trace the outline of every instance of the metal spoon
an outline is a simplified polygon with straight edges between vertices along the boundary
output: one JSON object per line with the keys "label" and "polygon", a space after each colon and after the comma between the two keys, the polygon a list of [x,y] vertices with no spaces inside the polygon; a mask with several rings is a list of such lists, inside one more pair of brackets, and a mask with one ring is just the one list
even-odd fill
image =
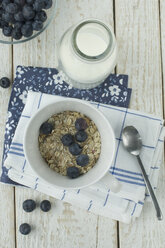
{"label": "metal spoon", "polygon": [[155,207],[158,220],[162,220],[163,218],[162,213],[155,195],[149,180],[143,165],[139,155],[142,147],[142,140],[136,128],[132,126],[128,126],[123,129],[122,136],[123,144],[127,151],[136,157],[141,168],[142,173],[148,190],[151,196],[154,206]]}

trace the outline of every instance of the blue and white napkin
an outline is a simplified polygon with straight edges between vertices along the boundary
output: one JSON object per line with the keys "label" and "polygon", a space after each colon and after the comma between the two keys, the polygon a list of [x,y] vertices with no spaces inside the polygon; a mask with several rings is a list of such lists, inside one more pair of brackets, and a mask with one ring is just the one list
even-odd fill
{"label": "blue and white napkin", "polygon": [[146,171],[150,178],[153,187],[157,188],[158,174],[159,168],[161,165],[161,161],[163,150],[164,132],[163,119],[137,111],[126,108],[122,108],[104,104],[93,102],[90,103],[100,110],[107,118],[110,122],[114,130],[117,144],[115,158],[109,171],[122,183],[122,190],[116,194],[104,187],[104,177],[99,183],[87,188],[79,190],[71,190],[59,189],[44,182],[33,172],[24,155],[23,146],[23,141],[24,131],[29,120],[37,110],[43,107],[49,103],[58,101],[62,97],[43,94],[41,93],[29,92],[26,104],[21,116],[6,159],[4,165],[8,171],[8,175],[12,180],[37,190],[85,209],[97,214],[98,214],[127,223],[139,216],[143,207],[145,195],[145,184],[139,167],[135,158],[127,153],[122,146],[121,135],[123,128],[128,125],[135,125],[142,137],[144,143],[141,154],[141,158],[144,164]]}
{"label": "blue and white napkin", "polygon": [[0,180],[1,182],[14,185],[17,185],[17,183],[12,181],[8,177],[8,173],[7,169],[3,166],[4,160],[5,160],[13,137],[20,117],[24,107],[26,101],[27,95],[28,90],[32,90],[36,92],[49,93],[47,94],[57,95],[76,98],[108,104],[116,106],[124,107],[128,107],[129,105],[131,94],[131,89],[127,87],[128,85],[128,75],[121,75],[110,74],[108,78],[99,86],[95,88],[88,90],[80,90],[73,87],[67,84],[64,80],[64,76],[62,72],[58,72],[57,69],[46,68],[18,66],[16,72],[16,77],[13,84],[12,91],[9,103],[8,112],[8,117],[6,125],[4,144],[4,151],[2,165],[2,174]]}

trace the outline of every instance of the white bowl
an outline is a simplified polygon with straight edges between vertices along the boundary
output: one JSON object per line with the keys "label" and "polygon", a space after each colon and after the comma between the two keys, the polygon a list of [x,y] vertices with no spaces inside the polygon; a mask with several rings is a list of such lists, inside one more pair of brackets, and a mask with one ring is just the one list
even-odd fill
{"label": "white bowl", "polygon": [[[73,99],[66,99],[58,102],[52,103],[44,107],[35,113],[33,117],[31,118],[25,131],[24,140],[24,148],[25,156],[30,165],[38,177],[50,184],[61,188],[70,189],[79,189],[91,185],[95,183],[105,176],[109,169],[111,165],[114,158],[115,150],[115,138],[113,130],[109,122],[101,112],[90,104],[86,103],[81,100]],[[38,141],[39,129],[42,123],[46,121],[49,117],[55,114],[62,112],[67,110],[80,112],[84,114],[92,120],[93,120],[97,127],[101,137],[101,153],[99,158],[97,162],[93,168],[85,174],[75,179],[71,179],[66,176],[63,176],[49,168],[49,167],[42,157],[40,153],[38,145]],[[109,172],[109,185],[112,185],[115,179]]]}

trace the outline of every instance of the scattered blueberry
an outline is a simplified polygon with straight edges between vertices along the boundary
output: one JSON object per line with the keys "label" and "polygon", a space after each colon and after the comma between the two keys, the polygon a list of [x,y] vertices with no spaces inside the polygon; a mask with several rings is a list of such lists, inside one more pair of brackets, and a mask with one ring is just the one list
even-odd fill
{"label": "scattered blueberry", "polygon": [[43,22],[38,20],[35,20],[32,25],[33,29],[33,30],[40,31],[43,27]]}
{"label": "scattered blueberry", "polygon": [[44,200],[40,203],[40,207],[43,212],[47,212],[51,209],[51,205],[50,201],[46,200]]}
{"label": "scattered blueberry", "polygon": [[14,38],[16,40],[20,40],[22,38],[22,34],[20,29],[14,27],[12,31],[12,38]]}
{"label": "scattered blueberry", "polygon": [[74,141],[74,137],[70,134],[64,134],[66,135],[62,136],[61,140],[64,146],[70,146]]}
{"label": "scattered blueberry", "polygon": [[16,14],[18,12],[19,8],[17,4],[15,3],[11,3],[7,5],[5,9],[6,11],[7,12],[11,14]]}
{"label": "scattered blueberry", "polygon": [[80,131],[78,131],[75,135],[75,139],[79,142],[84,142],[87,138],[88,136],[86,132],[82,130]]}
{"label": "scattered blueberry", "polygon": [[21,29],[22,34],[24,37],[28,37],[32,36],[33,32],[33,28],[32,25],[26,24],[24,24]]}
{"label": "scattered blueberry", "polygon": [[25,21],[25,19],[23,15],[22,11],[20,11],[14,15],[15,20],[21,22]]}
{"label": "scattered blueberry", "polygon": [[78,118],[75,123],[75,128],[78,130],[85,130],[88,126],[86,120],[82,118]]}
{"label": "scattered blueberry", "polygon": [[29,224],[25,223],[24,223],[20,225],[19,229],[20,233],[24,235],[28,235],[31,231],[31,226]]}
{"label": "scattered blueberry", "polygon": [[37,12],[36,15],[34,19],[37,20],[44,22],[46,21],[47,17],[47,16],[46,12],[42,10],[42,11]]}
{"label": "scattered blueberry", "polygon": [[68,167],[67,170],[67,175],[68,177],[73,179],[79,177],[80,176],[80,172],[78,168],[73,166],[74,167]]}
{"label": "scattered blueberry", "polygon": [[82,154],[80,155],[76,158],[77,165],[82,166],[82,167],[85,166],[89,163],[89,159],[88,155]]}
{"label": "scattered blueberry", "polygon": [[0,79],[0,86],[4,88],[8,88],[10,85],[10,80],[6,77],[4,77]]}
{"label": "scattered blueberry", "polygon": [[51,8],[53,3],[52,0],[46,0],[44,1],[45,3],[44,9],[47,9]]}
{"label": "scattered blueberry", "polygon": [[53,125],[51,123],[45,122],[40,126],[40,133],[43,134],[47,135],[51,133],[53,129]]}
{"label": "scattered blueberry", "polygon": [[25,212],[31,212],[36,208],[36,204],[34,200],[30,199],[26,200],[23,202],[23,208]]}
{"label": "scattered blueberry", "polygon": [[75,155],[79,155],[81,153],[82,149],[77,143],[74,143],[70,145],[69,148],[70,153],[75,156]]}
{"label": "scattered blueberry", "polygon": [[27,4],[25,5],[24,6],[22,12],[24,17],[26,20],[30,20],[34,18],[35,16],[35,12],[32,7],[33,6],[31,6]]}

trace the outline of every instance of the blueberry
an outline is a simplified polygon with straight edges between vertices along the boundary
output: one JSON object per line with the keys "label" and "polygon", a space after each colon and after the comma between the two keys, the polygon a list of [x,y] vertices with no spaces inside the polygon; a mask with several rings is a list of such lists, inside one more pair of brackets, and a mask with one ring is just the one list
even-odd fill
{"label": "blueberry", "polygon": [[33,4],[35,0],[26,0],[26,3],[30,5],[34,5]]}
{"label": "blueberry", "polygon": [[51,133],[53,129],[53,125],[51,123],[45,122],[40,126],[40,134],[44,134],[47,135]]}
{"label": "blueberry", "polygon": [[25,24],[30,25],[34,24],[33,23],[33,21],[26,21]]}
{"label": "blueberry", "polygon": [[20,233],[24,235],[28,235],[31,231],[31,226],[29,224],[25,223],[24,223],[20,225],[19,229]]}
{"label": "blueberry", "polygon": [[10,0],[3,0],[2,3],[2,8],[5,10],[8,4],[12,3],[11,2]]}
{"label": "blueberry", "polygon": [[45,0],[36,0],[33,5],[33,9],[36,11],[41,11],[45,6]]}
{"label": "blueberry", "polygon": [[4,88],[8,88],[10,85],[10,80],[6,77],[4,77],[0,79],[0,86]]}
{"label": "blueberry", "polygon": [[85,166],[89,163],[89,159],[88,155],[82,154],[80,155],[76,158],[77,165],[82,166],[82,167]]}
{"label": "blueberry", "polygon": [[3,27],[8,25],[8,23],[3,20],[0,20],[0,28],[4,28]]}
{"label": "blueberry", "polygon": [[85,130],[88,126],[86,120],[82,118],[80,118],[76,120],[75,124],[75,128],[78,130]]}
{"label": "blueberry", "polygon": [[45,4],[44,9],[48,9],[51,8],[53,3],[52,0],[45,0]]}
{"label": "blueberry", "polygon": [[25,19],[23,15],[22,11],[20,11],[14,15],[15,20],[20,22],[25,21]]}
{"label": "blueberry", "polygon": [[17,4],[15,3],[11,3],[7,5],[5,9],[6,11],[7,12],[11,14],[16,14],[18,12],[19,8]]}
{"label": "blueberry", "polygon": [[78,131],[75,135],[75,139],[79,142],[84,142],[87,138],[88,136],[86,132],[82,130],[80,131]]}
{"label": "blueberry", "polygon": [[4,11],[0,6],[0,17],[2,17],[2,15],[4,12]]}
{"label": "blueberry", "polygon": [[22,11],[23,13],[23,15],[26,20],[30,20],[34,18],[35,16],[35,12],[32,7],[33,6],[31,6],[27,4],[25,5],[24,6]]}
{"label": "blueberry", "polygon": [[62,136],[61,140],[64,146],[70,146],[74,141],[74,137],[70,134],[66,134]]}
{"label": "blueberry", "polygon": [[22,34],[20,29],[14,27],[12,31],[12,38],[14,38],[16,40],[20,40],[22,38]]}
{"label": "blueberry", "polygon": [[31,212],[36,208],[36,204],[34,200],[30,199],[26,200],[23,202],[23,208],[25,212]]}
{"label": "blueberry", "polygon": [[80,172],[78,168],[73,166],[74,167],[68,167],[67,170],[67,175],[68,177],[73,179],[79,177],[80,176]]}
{"label": "blueberry", "polygon": [[35,20],[32,25],[33,26],[33,30],[40,31],[43,27],[43,22],[38,20]]}
{"label": "blueberry", "polygon": [[21,29],[22,34],[24,37],[28,37],[32,36],[33,32],[33,28],[32,25],[26,24],[24,24]]}
{"label": "blueberry", "polygon": [[50,201],[46,200],[44,200],[40,203],[40,207],[43,212],[47,212],[51,209],[51,205]]}
{"label": "blueberry", "polygon": [[18,29],[22,29],[21,28],[24,24],[24,22],[17,22],[14,24],[14,28]]}
{"label": "blueberry", "polygon": [[77,143],[74,143],[69,146],[69,150],[72,155],[79,155],[81,153],[82,149]]}
{"label": "blueberry", "polygon": [[34,19],[37,20],[44,22],[46,21],[47,17],[47,16],[46,12],[42,10],[42,11],[37,12],[36,15]]}
{"label": "blueberry", "polygon": [[2,14],[2,19],[6,22],[11,23],[15,23],[16,22],[13,14],[11,14],[6,12]]}
{"label": "blueberry", "polygon": [[25,2],[28,2],[25,0],[14,0],[14,4],[15,2],[18,6],[22,6],[21,7],[25,5]]}
{"label": "blueberry", "polygon": [[3,27],[3,33],[6,37],[10,37],[12,33],[13,27],[8,25],[7,25]]}

